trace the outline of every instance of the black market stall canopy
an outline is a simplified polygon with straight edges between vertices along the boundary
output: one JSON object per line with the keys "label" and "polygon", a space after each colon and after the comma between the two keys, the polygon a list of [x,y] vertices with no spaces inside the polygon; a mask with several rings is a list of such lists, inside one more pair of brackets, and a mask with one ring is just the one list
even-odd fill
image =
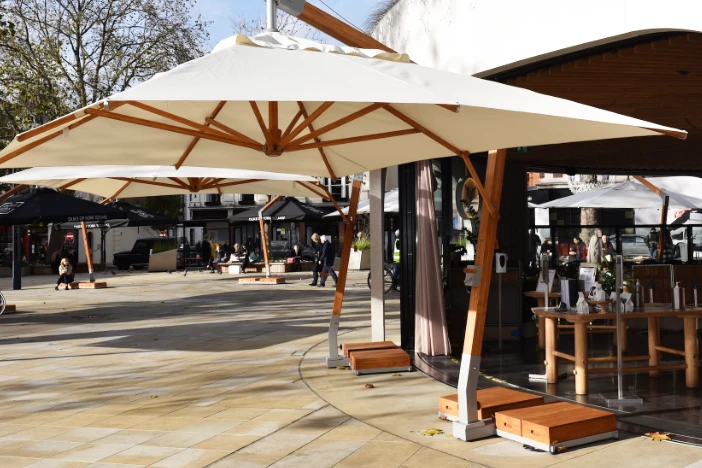
{"label": "black market stall canopy", "polygon": [[[273,203],[263,211],[262,215],[264,220],[275,221],[290,221],[317,220],[321,219],[332,210],[317,207],[301,202],[295,198],[289,197]],[[258,222],[260,207],[254,207],[229,217],[228,219],[230,223]]]}
{"label": "black market stall canopy", "polygon": [[87,224],[103,223],[108,220],[121,220],[126,219],[126,213],[112,207],[101,205],[91,201],[62,194],[52,189],[38,188],[9,197],[0,204],[0,225],[5,226],[44,223],[75,223],[79,225],[83,222]]}

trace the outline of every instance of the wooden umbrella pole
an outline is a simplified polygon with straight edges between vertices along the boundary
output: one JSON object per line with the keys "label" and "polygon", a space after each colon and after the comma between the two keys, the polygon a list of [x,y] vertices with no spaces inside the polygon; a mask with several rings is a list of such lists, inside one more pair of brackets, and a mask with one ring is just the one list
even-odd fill
{"label": "wooden umbrella pole", "polygon": [[88,240],[86,223],[81,221],[81,227],[85,250],[89,276],[89,282],[95,282],[92,258],[90,246]]}
{"label": "wooden umbrella pole", "polygon": [[263,217],[263,212],[274,203],[280,199],[280,196],[278,195],[271,200],[259,210],[259,224],[261,241],[262,249],[264,254],[264,258],[266,273],[266,277],[270,277],[269,255],[267,243],[267,236],[265,231],[265,227]]}
{"label": "wooden umbrella pole", "polygon": [[475,263],[475,274],[471,291],[464,345],[458,384],[458,398],[459,420],[453,424],[454,437],[464,440],[473,440],[494,434],[494,427],[478,420],[477,389],[485,324],[498,226],[498,218],[494,213],[499,213],[507,150],[503,149],[489,152],[485,182],[486,197],[493,205],[494,210],[484,210],[480,224]]}
{"label": "wooden umbrella pole", "polygon": [[349,211],[345,227],[342,254],[338,275],[328,337],[328,346],[329,354],[326,360],[326,365],[330,368],[342,365],[348,365],[348,359],[339,355],[338,340],[338,331],[345,290],[351,247],[353,241],[358,203],[362,181],[360,177],[354,176],[349,204]]}

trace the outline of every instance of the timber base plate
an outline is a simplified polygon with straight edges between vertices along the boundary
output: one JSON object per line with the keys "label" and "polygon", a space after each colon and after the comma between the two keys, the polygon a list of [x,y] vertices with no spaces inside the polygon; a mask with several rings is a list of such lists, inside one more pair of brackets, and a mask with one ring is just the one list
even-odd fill
{"label": "timber base plate", "polygon": [[238,284],[245,284],[249,285],[254,284],[268,285],[281,284],[285,284],[285,277],[260,277],[258,278],[241,278],[238,280]]}

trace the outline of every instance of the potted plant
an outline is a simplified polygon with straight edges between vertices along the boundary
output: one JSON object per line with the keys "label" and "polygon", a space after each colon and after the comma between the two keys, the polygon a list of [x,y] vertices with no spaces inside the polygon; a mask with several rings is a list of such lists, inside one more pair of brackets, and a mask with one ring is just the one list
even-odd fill
{"label": "potted plant", "polygon": [[369,237],[360,232],[356,240],[352,245],[352,249],[349,261],[349,269],[354,270],[366,270],[370,269],[370,246],[371,246]]}
{"label": "potted plant", "polygon": [[166,239],[154,243],[149,257],[148,272],[171,271],[175,271],[177,268],[177,241],[174,239]]}

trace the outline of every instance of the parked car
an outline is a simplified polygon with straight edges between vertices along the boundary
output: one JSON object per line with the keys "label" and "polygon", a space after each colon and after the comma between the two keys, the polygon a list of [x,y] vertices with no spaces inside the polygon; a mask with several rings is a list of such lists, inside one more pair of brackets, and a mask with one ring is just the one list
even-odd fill
{"label": "parked car", "polygon": [[[271,258],[288,258],[292,249],[289,245],[287,240],[279,240],[277,241],[271,241],[270,250]],[[297,244],[300,250],[302,260],[308,260],[310,261],[314,260],[315,252],[314,248],[299,241]]]}
{"label": "parked car", "polygon": [[158,242],[174,242],[173,248],[176,248],[175,240],[162,238],[145,238],[143,239],[137,239],[130,251],[124,251],[115,253],[113,259],[113,264],[119,270],[128,270],[131,265],[136,271],[147,267],[149,263],[149,256],[151,251]]}
{"label": "parked car", "polygon": [[622,234],[622,253],[623,257],[628,258],[640,257],[647,258],[651,257],[644,235],[632,234]]}

